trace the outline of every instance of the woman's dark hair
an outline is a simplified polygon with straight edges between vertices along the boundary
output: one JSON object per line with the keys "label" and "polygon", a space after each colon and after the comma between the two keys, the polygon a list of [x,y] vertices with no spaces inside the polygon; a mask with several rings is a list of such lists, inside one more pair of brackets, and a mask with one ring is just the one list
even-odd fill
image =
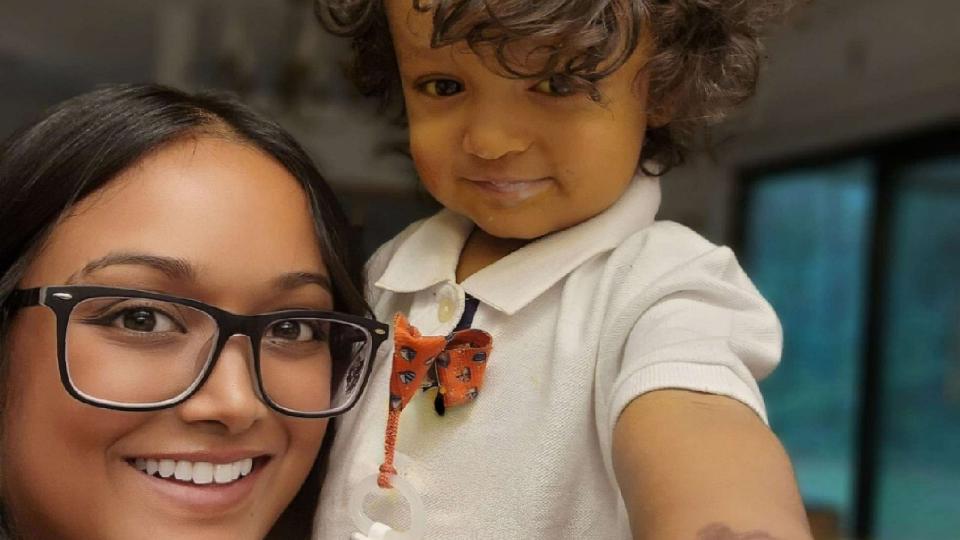
{"label": "woman's dark hair", "polygon": [[[519,78],[560,77],[571,86],[585,90],[594,100],[602,100],[595,84],[623,65],[642,40],[642,32],[650,32],[653,49],[645,68],[649,75],[649,100],[652,112],[670,120],[665,124],[649,127],[639,164],[649,174],[662,174],[682,162],[702,129],[716,123],[755,92],[761,56],[760,32],[770,18],[785,11],[790,0],[411,0],[415,9],[433,13],[432,47],[439,47],[463,40],[476,51],[479,45],[491,46],[504,73]],[[384,105],[402,105],[399,74],[384,6],[385,0],[316,0],[315,11],[322,25],[333,34],[352,38],[353,60],[349,74],[363,95],[379,97]],[[547,59],[537,66],[523,66],[508,54],[510,44],[530,39],[549,44],[540,48]]]}
{"label": "woman's dark hair", "polygon": [[[109,183],[112,179],[149,154],[173,142],[192,136],[222,137],[257,148],[277,161],[298,181],[307,194],[323,258],[333,285],[334,309],[363,316],[371,313],[364,300],[361,268],[348,240],[348,225],[334,195],[308,155],[289,134],[227,94],[215,93],[190,94],[158,85],[121,85],[107,87],[61,102],[37,122],[17,132],[0,145],[0,363],[0,385],[7,379],[3,341],[10,319],[3,305],[11,291],[17,286],[30,262],[65,210]],[[321,451],[317,463],[301,490],[276,525],[271,537],[282,538],[309,537],[325,451]],[[6,390],[0,386],[0,401],[6,398]]]}

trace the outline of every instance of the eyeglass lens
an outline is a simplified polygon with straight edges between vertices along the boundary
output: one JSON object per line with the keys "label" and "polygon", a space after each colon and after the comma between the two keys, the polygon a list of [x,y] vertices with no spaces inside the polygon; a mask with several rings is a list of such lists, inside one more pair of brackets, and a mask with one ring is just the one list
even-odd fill
{"label": "eyeglass lens", "polygon": [[[130,405],[160,404],[181,397],[201,378],[211,361],[219,330],[216,320],[204,311],[182,304],[151,299],[110,297],[88,299],[80,302],[72,310],[67,328],[65,357],[70,380],[76,390],[95,400]],[[260,377],[265,395],[280,407],[303,413],[319,413],[338,408],[349,402],[358,391],[371,340],[368,330],[344,321],[321,318],[292,318],[273,321],[267,326],[260,340]]]}

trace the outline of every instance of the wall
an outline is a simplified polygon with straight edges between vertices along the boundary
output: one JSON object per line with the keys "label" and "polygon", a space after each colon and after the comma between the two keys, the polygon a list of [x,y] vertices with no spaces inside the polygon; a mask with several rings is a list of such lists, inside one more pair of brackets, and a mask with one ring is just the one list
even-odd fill
{"label": "wall", "polygon": [[689,224],[717,242],[729,242],[731,216],[737,171],[744,167],[803,156],[902,132],[960,120],[960,5],[954,0],[918,0],[911,2],[888,0],[823,0],[801,9],[768,39],[768,63],[757,97],[718,138],[733,137],[718,147],[714,158],[702,155],[664,177],[665,202],[660,216]]}

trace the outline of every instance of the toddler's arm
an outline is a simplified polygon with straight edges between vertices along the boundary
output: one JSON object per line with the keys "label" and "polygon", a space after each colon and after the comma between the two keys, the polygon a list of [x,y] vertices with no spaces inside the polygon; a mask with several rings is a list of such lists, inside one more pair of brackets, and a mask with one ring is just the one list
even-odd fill
{"label": "toddler's arm", "polygon": [[681,390],[658,390],[639,397],[628,405],[616,423],[613,442],[613,455],[615,471],[630,518],[634,538],[648,540],[669,539],[724,540],[807,539],[811,537],[788,457],[776,437],[752,409],[732,398]]}
{"label": "toddler's arm", "polygon": [[613,310],[602,341],[614,347],[622,343],[619,360],[598,365],[598,426],[613,438],[609,445],[613,472],[621,489],[635,538],[677,540],[790,540],[811,538],[788,456],[765,422],[765,410],[757,382],[771,372],[780,358],[782,335],[776,315],[748,278],[729,249],[713,245],[687,229],[674,224],[657,223],[647,231],[640,251],[621,250],[628,274],[614,296],[620,310]]}

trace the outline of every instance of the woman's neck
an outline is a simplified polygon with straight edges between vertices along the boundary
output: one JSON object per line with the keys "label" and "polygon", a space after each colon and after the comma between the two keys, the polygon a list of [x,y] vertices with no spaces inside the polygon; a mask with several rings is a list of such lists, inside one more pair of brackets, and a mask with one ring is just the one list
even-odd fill
{"label": "woman's neck", "polygon": [[461,283],[473,274],[494,263],[527,244],[530,240],[503,238],[491,236],[478,227],[475,227],[465,243],[460,255],[456,271],[457,282]]}

